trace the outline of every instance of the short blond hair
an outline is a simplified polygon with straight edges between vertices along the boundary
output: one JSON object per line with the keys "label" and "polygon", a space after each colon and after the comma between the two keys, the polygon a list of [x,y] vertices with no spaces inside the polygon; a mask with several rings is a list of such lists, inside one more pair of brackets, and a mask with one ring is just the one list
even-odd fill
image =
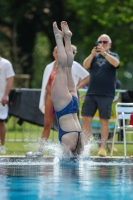
{"label": "short blond hair", "polygon": [[76,46],[72,44],[71,46],[74,51],[75,55],[77,52],[77,47]]}

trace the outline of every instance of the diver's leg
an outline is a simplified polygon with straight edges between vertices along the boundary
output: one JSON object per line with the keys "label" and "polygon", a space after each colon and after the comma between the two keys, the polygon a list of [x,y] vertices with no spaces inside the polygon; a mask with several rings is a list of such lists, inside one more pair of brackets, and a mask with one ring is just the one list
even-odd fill
{"label": "diver's leg", "polygon": [[70,30],[69,29],[67,22],[63,21],[62,23],[61,21],[61,26],[62,30],[64,33],[65,48],[67,56],[67,73],[68,87],[69,91],[72,95],[73,96],[77,97],[77,93],[75,85],[73,80],[72,73],[72,66],[74,58],[74,57],[71,45],[71,40],[72,34]]}
{"label": "diver's leg", "polygon": [[52,92],[51,92],[53,104],[56,111],[60,111],[61,110],[68,105],[71,100],[71,95],[69,92],[67,82],[67,75],[66,71],[67,61],[67,57],[63,42],[64,33],[58,29],[56,22],[54,22],[53,25],[53,29],[57,46],[57,49],[58,63],[55,78],[52,87]]}

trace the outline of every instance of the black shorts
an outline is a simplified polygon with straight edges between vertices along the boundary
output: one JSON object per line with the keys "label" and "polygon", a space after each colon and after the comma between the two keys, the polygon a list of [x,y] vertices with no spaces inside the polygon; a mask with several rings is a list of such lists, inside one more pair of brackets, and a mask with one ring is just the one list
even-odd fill
{"label": "black shorts", "polygon": [[82,107],[82,116],[88,116],[93,117],[95,114],[98,108],[99,113],[99,117],[103,119],[110,119],[112,108],[113,97],[102,96],[96,95],[88,95],[90,96],[86,96]]}
{"label": "black shorts", "polygon": [[7,121],[7,117],[6,119],[0,119],[0,122],[6,122]]}

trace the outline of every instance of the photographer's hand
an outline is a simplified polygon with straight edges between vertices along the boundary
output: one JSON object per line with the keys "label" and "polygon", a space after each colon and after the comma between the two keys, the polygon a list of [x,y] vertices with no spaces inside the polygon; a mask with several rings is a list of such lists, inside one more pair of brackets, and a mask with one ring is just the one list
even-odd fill
{"label": "photographer's hand", "polygon": [[120,63],[118,59],[111,55],[110,56],[108,49],[107,52],[101,44],[100,43],[97,47],[97,48],[100,52],[101,55],[104,56],[107,61],[115,67],[118,67],[119,63]]}
{"label": "photographer's hand", "polygon": [[97,47],[94,47],[91,52],[91,55],[94,56],[96,55],[97,51]]}
{"label": "photographer's hand", "polygon": [[105,49],[104,48],[100,43],[97,47],[97,51],[101,53],[100,54],[104,56]]}
{"label": "photographer's hand", "polygon": [[90,55],[85,59],[83,63],[83,67],[86,69],[89,69],[92,61],[97,52],[97,50],[95,46],[92,50]]}

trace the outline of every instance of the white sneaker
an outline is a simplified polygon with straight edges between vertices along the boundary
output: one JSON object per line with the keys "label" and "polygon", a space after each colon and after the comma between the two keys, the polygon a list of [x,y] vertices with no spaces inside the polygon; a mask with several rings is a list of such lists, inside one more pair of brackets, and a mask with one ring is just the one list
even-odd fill
{"label": "white sneaker", "polygon": [[1,146],[0,149],[0,154],[5,154],[6,152],[5,146]]}

